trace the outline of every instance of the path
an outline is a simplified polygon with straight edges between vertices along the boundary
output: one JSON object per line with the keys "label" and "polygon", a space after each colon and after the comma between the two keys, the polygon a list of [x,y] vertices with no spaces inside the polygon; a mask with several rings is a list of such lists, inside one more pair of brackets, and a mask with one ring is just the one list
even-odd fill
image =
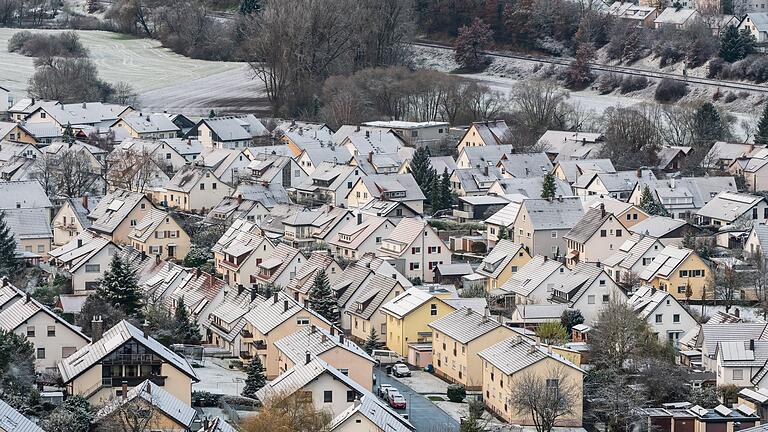
{"label": "path", "polygon": [[409,414],[409,420],[415,427],[417,432],[455,432],[459,430],[459,426],[458,422],[424,396],[418,394],[409,387],[397,380],[389,376],[383,370],[375,369],[374,371],[377,381],[377,385],[382,384],[389,384],[397,388],[400,392],[407,400],[408,408],[404,410],[396,410],[402,414]]}

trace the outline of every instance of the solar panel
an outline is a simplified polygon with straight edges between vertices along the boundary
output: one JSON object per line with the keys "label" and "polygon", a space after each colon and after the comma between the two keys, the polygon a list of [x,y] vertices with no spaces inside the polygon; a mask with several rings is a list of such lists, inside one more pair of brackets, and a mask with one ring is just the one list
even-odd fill
{"label": "solar panel", "polygon": [[118,199],[114,199],[108,206],[108,210],[115,211],[119,210],[122,206],[124,203],[123,201]]}
{"label": "solar panel", "polygon": [[732,410],[728,408],[723,405],[719,405],[713,409],[719,414],[723,416],[728,416],[731,414]]}

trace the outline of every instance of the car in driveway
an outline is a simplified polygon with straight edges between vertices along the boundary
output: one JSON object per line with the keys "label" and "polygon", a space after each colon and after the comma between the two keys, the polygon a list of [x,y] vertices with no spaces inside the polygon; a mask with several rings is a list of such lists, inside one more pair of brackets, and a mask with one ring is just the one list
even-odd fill
{"label": "car in driveway", "polygon": [[381,365],[387,365],[396,363],[404,361],[404,358],[396,352],[389,350],[373,350],[371,355],[376,362]]}
{"label": "car in driveway", "polygon": [[406,409],[406,401],[403,395],[398,392],[390,392],[388,400],[390,407],[398,409]]}
{"label": "car in driveway", "polygon": [[411,376],[411,372],[407,365],[406,365],[402,363],[396,363],[392,368],[392,374],[396,377],[409,377]]}
{"label": "car in driveway", "polygon": [[393,388],[390,384],[381,384],[378,388],[378,396],[382,398],[386,398],[388,389]]}

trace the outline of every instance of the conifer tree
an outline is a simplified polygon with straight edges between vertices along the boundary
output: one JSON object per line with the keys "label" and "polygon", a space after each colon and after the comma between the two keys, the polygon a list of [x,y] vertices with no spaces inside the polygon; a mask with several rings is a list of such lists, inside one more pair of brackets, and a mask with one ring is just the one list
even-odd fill
{"label": "conifer tree", "polygon": [[241,15],[249,15],[259,11],[261,9],[261,5],[259,0],[241,0],[239,11]]}
{"label": "conifer tree", "polygon": [[185,344],[200,344],[202,337],[200,333],[198,325],[190,317],[184,302],[183,295],[177,304],[174,315],[175,325],[176,323],[176,335],[179,341]]}
{"label": "conifer tree", "polygon": [[763,110],[761,118],[759,122],[757,131],[754,140],[756,144],[768,144],[768,104],[766,104]]}
{"label": "conifer tree", "polygon": [[450,180],[450,175],[448,172],[447,168],[445,168],[440,179],[440,198],[443,209],[448,209],[452,208],[453,204],[453,191],[452,186]]}
{"label": "conifer tree", "polygon": [[379,342],[378,335],[375,329],[372,326],[368,336],[368,337],[363,347],[366,352],[370,355],[378,346]]}
{"label": "conifer tree", "polygon": [[76,143],[76,139],[70,123],[67,123],[63,132],[62,140],[67,144],[71,145]]}
{"label": "conifer tree", "polygon": [[499,233],[497,237],[499,241],[500,240],[507,239],[508,237],[508,235],[506,227],[502,226],[501,226],[499,230]]}
{"label": "conifer tree", "polygon": [[136,317],[140,316],[141,309],[143,305],[143,297],[139,287],[135,271],[116,254],[114,254],[110,263],[110,268],[102,277],[98,288],[96,294],[117,308],[123,311],[126,315]]}
{"label": "conifer tree", "polygon": [[440,182],[437,176],[433,175],[430,181],[428,193],[425,193],[425,195],[428,199],[432,207],[432,211],[433,213],[442,209],[441,204]]}
{"label": "conifer tree", "polygon": [[0,210],[0,277],[11,277],[15,274],[19,267],[19,262],[16,256],[16,252],[17,244],[15,239],[5,221],[5,213]]}
{"label": "conifer tree", "polygon": [[554,175],[549,173],[544,176],[543,186],[542,187],[541,197],[545,199],[553,199],[556,194],[556,188]]}
{"label": "conifer tree", "polygon": [[648,185],[645,186],[641,194],[639,206],[642,210],[650,215],[668,216],[668,212],[666,210],[659,202],[655,200],[652,194]]}
{"label": "conifer tree", "polygon": [[332,323],[336,325],[340,322],[340,316],[335,296],[326,273],[325,270],[320,270],[315,277],[313,286],[310,290],[309,295],[309,304],[312,309]]}
{"label": "conifer tree", "polygon": [[266,378],[264,374],[263,365],[259,356],[255,355],[248,366],[247,372],[247,376],[244,387],[241,393],[242,396],[251,398],[255,398],[256,392],[266,385]]}
{"label": "conifer tree", "polygon": [[435,172],[434,168],[431,165],[429,148],[425,147],[418,147],[415,152],[413,158],[410,163],[410,170],[416,182],[419,186],[426,197],[431,198],[430,190]]}

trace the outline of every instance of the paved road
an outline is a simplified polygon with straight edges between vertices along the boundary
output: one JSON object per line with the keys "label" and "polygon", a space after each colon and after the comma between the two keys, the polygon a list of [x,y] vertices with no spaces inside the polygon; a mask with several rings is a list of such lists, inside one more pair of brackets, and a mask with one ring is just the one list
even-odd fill
{"label": "paved road", "polygon": [[390,384],[397,388],[407,401],[408,408],[404,410],[396,410],[402,414],[408,414],[410,422],[415,426],[417,432],[455,432],[459,430],[459,424],[455,420],[425,397],[416,393],[404,384],[390,376],[386,375],[386,372],[375,368],[374,372],[377,380],[377,391],[379,384]]}

